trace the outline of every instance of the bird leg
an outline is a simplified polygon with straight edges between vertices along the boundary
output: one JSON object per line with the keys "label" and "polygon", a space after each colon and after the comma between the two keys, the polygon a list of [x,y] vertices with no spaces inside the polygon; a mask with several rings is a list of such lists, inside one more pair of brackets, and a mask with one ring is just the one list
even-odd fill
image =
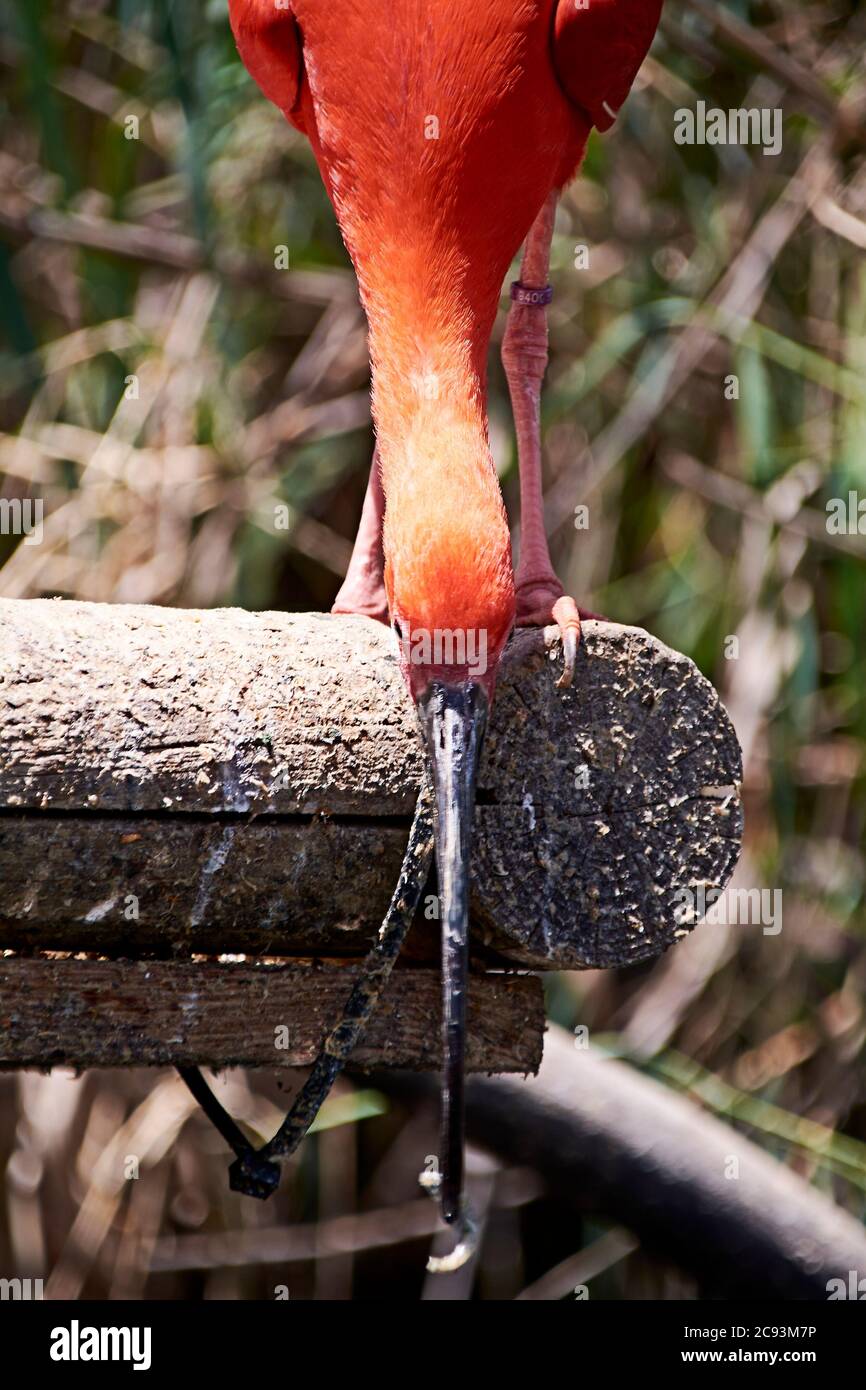
{"label": "bird leg", "polygon": [[332,607],[331,613],[361,615],[388,623],[388,608],[383,575],[384,563],[382,543],[382,529],[385,505],[377,450],[374,450],[369,479],[358,530],[346,576]]}
{"label": "bird leg", "polygon": [[564,667],[558,686],[571,685],[580,635],[580,611],[572,598],[566,596],[552,566],[544,523],[540,421],[541,382],[548,362],[548,338],[546,306],[553,294],[547,280],[557,198],[555,190],[549,194],[529,232],[521,265],[521,279],[512,286],[512,300],[502,347],[502,359],[510,392],[517,436],[521,500],[520,557],[515,579],[517,625],[530,626],[557,622],[563,639]]}

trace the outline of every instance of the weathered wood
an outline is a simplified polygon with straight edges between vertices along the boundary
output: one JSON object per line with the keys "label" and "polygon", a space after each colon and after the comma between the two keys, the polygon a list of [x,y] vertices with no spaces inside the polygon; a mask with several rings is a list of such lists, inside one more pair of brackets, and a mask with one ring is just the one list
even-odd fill
{"label": "weathered wood", "polygon": [[[359,967],[330,963],[300,965],[21,959],[0,957],[0,1065],[15,1067],[69,1065],[74,1067],[164,1065],[299,1067],[312,1063],[326,1034],[340,1014]],[[543,994],[539,978],[523,975],[473,974],[469,981],[467,1066],[472,1071],[536,1072],[540,1063],[544,1028]],[[350,1062],[356,1067],[379,1066],[436,1070],[441,1063],[439,974],[433,969],[397,969]]]}
{"label": "weathered wood", "polygon": [[408,832],[408,824],[342,823],[318,816],[308,820],[253,820],[237,816],[81,816],[46,813],[0,815],[0,945],[94,952],[128,957],[236,953],[260,955],[359,955],[365,952],[383,916],[399,872]]}
{"label": "weathered wood", "polygon": [[[237,952],[346,955],[365,951],[381,920],[396,877],[421,771],[420,746],[389,633],[378,624],[354,618],[4,600],[0,613],[0,945],[146,955]],[[475,942],[542,969],[626,964],[659,953],[694,925],[695,914],[677,912],[679,890],[723,886],[737,858],[741,833],[740,756],[734,731],[712,688],[690,661],[639,630],[588,621],[572,691],[555,689],[560,652],[553,632],[519,632],[506,655],[479,780],[472,896]]]}

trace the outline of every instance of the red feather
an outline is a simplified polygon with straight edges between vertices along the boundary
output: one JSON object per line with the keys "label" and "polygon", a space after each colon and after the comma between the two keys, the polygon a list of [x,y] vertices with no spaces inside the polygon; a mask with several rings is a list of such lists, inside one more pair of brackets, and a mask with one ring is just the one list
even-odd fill
{"label": "red feather", "polygon": [[652,42],[660,17],[663,0],[559,0],[554,19],[553,60],[558,80],[570,100],[588,115],[593,125],[603,132],[611,126],[627,97],[639,68]]}
{"label": "red feather", "polygon": [[297,107],[299,101],[303,69],[301,38],[295,17],[285,0],[278,5],[272,0],[229,0],[230,21],[239,53],[245,66],[266,97],[272,102],[300,129],[304,129]]}

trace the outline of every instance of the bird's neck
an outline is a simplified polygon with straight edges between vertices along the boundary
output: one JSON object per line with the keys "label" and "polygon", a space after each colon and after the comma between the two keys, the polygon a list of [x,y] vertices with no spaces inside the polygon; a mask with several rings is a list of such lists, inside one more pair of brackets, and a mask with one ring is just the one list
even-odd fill
{"label": "bird's neck", "polygon": [[393,245],[385,266],[373,267],[363,289],[370,331],[374,412],[386,497],[394,470],[419,464],[438,475],[443,483],[491,470],[486,413],[486,361],[497,298],[473,293],[457,266],[445,273],[435,258],[419,256],[417,248],[405,251]]}
{"label": "bird's neck", "polygon": [[441,345],[431,341],[422,343],[400,360],[382,361],[373,371],[373,408],[386,499],[391,489],[391,474],[397,469],[404,471],[420,467],[439,476],[442,482],[489,470],[492,466],[488,445],[484,379],[462,344]]}
{"label": "bird's neck", "polygon": [[501,267],[470,275],[467,260],[454,242],[432,242],[420,228],[417,237],[400,239],[386,235],[355,262],[368,319],[373,382],[373,407],[385,503],[384,542],[386,586],[391,606],[396,592],[416,626],[437,628],[444,613],[446,626],[485,630],[492,651],[499,646],[513,619],[514,593],[509,528],[489,446],[486,410],[486,360],[502,279]]}

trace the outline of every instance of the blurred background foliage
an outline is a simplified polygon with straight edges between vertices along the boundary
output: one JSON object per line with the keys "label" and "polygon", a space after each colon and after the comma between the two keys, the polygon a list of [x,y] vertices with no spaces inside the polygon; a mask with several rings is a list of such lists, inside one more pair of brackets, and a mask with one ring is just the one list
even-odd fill
{"label": "blurred background foliage", "polygon": [[[671,4],[628,106],[610,136],[593,136],[582,175],[561,200],[552,262],[551,357],[544,400],[548,516],[558,574],[579,600],[619,621],[644,626],[692,657],[723,693],[744,747],[747,843],[735,883],[784,891],[784,929],[775,937],[744,925],[706,927],[659,962],[624,972],[557,976],[549,987],[550,1013],[727,1118],[862,1219],[866,1209],[864,834],[866,823],[866,520],[837,535],[826,525],[829,499],[866,499],[866,104],[863,84],[866,13],[857,0],[686,0]],[[308,145],[259,94],[237,59],[223,0],[12,0],[0,20],[0,498],[44,499],[44,542],[34,547],[0,535],[0,594],[204,606],[327,609],[346,567],[372,449],[364,326],[351,269]],[[7,1162],[0,1270],[50,1276],[55,1294],[270,1297],[287,1258],[293,1297],[418,1297],[424,1253],[405,1233],[317,1261],[314,1227],[400,1198],[412,1208],[418,1143],[436,1146],[431,1115],[407,1116],[342,1085],[334,1126],[304,1146],[286,1190],[265,1212],[226,1193],[222,1149],[168,1075],[4,1077],[0,1154]],[[603,1230],[562,1211],[530,1183],[526,1200],[495,1211],[478,1269],[476,1296],[509,1297]],[[675,144],[674,113],[697,104],[783,109],[784,150]],[[695,1287],[624,1241],[592,1285],[593,1297],[692,1296]],[[517,515],[516,455],[499,351],[506,297],[490,362],[491,439],[512,517]],[[234,1103],[267,1125],[280,1098],[271,1078],[233,1076]],[[145,1153],[141,1182],[116,1182],[104,1156]],[[590,509],[588,530],[573,524],[580,505]]]}

